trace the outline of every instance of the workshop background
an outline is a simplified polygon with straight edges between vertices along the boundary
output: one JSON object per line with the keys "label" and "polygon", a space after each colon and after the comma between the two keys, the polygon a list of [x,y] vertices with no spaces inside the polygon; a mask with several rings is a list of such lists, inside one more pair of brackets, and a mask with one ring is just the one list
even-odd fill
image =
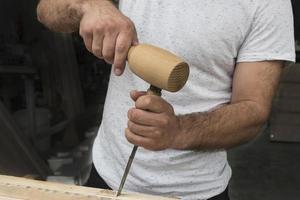
{"label": "workshop background", "polygon": [[[91,147],[101,121],[102,111],[111,67],[85,50],[82,40],[77,33],[71,34],[65,34],[53,33],[37,22],[36,15],[36,0],[0,0],[0,7],[0,153],[0,174],[15,175],[79,185],[85,184],[91,168]],[[263,132],[255,141],[229,151],[229,160],[233,170],[233,175],[230,185],[230,195],[232,200],[296,200],[300,198],[300,64],[294,64],[285,68],[278,91],[273,103],[272,114]],[[295,28],[295,37],[300,41],[300,2],[294,0]]]}

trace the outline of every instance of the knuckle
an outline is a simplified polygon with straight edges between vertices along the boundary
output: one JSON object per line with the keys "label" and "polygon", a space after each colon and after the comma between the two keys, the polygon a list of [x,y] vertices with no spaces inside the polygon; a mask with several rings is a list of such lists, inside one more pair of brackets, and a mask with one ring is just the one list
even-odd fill
{"label": "knuckle", "polygon": [[162,135],[162,132],[159,130],[155,130],[154,133],[157,137],[158,135],[158,137]]}
{"label": "knuckle", "polygon": [[131,143],[133,143],[133,139],[129,130],[127,129],[125,129],[125,136],[127,140]]}
{"label": "knuckle", "polygon": [[128,48],[127,45],[122,43],[123,44],[119,44],[116,48],[116,52],[120,54],[123,53],[125,53],[126,52]]}
{"label": "knuckle", "polygon": [[139,146],[143,146],[143,142],[141,138],[140,137],[136,137],[138,138],[135,138],[135,143],[141,145]]}
{"label": "knuckle", "polygon": [[161,119],[160,118],[161,125],[165,126],[169,125],[169,119],[165,117]]}
{"label": "knuckle", "polygon": [[79,31],[80,36],[85,37],[91,34],[92,34],[93,31],[92,30],[89,26],[81,26],[81,27]]}
{"label": "knuckle", "polygon": [[130,121],[128,119],[127,126],[130,130]]}
{"label": "knuckle", "polygon": [[150,127],[148,128],[149,132],[154,133],[155,136],[157,130],[159,130],[155,127]]}
{"label": "knuckle", "polygon": [[143,101],[146,106],[148,106],[152,104],[152,99],[150,95],[146,95],[145,97],[144,95]]}
{"label": "knuckle", "polygon": [[97,55],[102,54],[102,49],[98,46],[93,46],[92,49],[93,53]]}
{"label": "knuckle", "polygon": [[131,116],[132,120],[135,120],[139,118],[139,112],[137,111],[132,111]]}
{"label": "knuckle", "polygon": [[115,31],[117,26],[116,24],[117,23],[110,19],[106,20],[104,23],[104,27],[103,28],[108,32],[114,32]]}
{"label": "knuckle", "polygon": [[92,47],[92,53],[99,58],[103,58],[101,57],[103,56],[101,50],[98,48]]}
{"label": "knuckle", "polygon": [[103,32],[105,28],[105,25],[102,23],[98,23],[95,27],[95,31],[98,32]]}
{"label": "knuckle", "polygon": [[129,109],[128,116],[129,119],[134,121],[134,120],[138,118],[138,112],[135,110],[131,109],[130,111]]}
{"label": "knuckle", "polygon": [[104,51],[102,54],[105,60],[106,61],[110,63],[112,63],[113,59],[114,56],[112,55],[114,54],[108,51]]}
{"label": "knuckle", "polygon": [[129,120],[127,125],[130,130],[132,130],[134,127],[133,123],[130,121]]}
{"label": "knuckle", "polygon": [[130,20],[126,20],[122,23],[122,27],[125,31],[129,32],[133,30],[134,30],[134,26],[133,22],[130,21]]}
{"label": "knuckle", "polygon": [[107,50],[103,50],[103,52],[102,53],[105,58],[108,58],[109,56],[109,52]]}
{"label": "knuckle", "polygon": [[129,109],[127,113],[127,115],[128,119],[132,119],[131,118],[132,109]]}

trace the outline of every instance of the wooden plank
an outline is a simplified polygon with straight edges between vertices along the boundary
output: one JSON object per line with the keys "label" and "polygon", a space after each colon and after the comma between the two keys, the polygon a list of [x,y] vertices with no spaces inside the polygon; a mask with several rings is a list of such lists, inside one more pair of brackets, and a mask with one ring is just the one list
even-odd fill
{"label": "wooden plank", "polygon": [[171,198],[155,196],[133,193],[123,193],[118,197],[116,197],[116,192],[114,191],[92,188],[70,185],[40,181],[32,180],[21,178],[6,176],[0,176],[0,197],[5,198],[10,198],[13,200],[113,200],[175,200],[175,198]]}
{"label": "wooden plank", "polygon": [[3,197],[0,196],[0,200],[21,200],[23,199],[10,198],[5,196]]}

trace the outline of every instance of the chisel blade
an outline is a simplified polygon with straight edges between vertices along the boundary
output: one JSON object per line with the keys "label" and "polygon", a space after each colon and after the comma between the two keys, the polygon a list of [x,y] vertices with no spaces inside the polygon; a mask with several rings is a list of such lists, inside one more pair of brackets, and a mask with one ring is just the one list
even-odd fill
{"label": "chisel blade", "polygon": [[131,165],[134,159],[138,146],[135,145],[132,150],[131,154],[129,158],[124,172],[122,177],[121,182],[119,186],[118,193],[117,191],[117,195],[118,197],[121,193],[127,177],[131,167]]}

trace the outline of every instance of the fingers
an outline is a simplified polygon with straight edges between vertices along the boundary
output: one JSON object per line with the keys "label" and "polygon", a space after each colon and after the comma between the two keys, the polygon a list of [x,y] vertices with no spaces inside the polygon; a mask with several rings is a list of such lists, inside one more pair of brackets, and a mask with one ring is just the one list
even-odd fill
{"label": "fingers", "polygon": [[155,113],[153,113],[139,109],[133,108],[128,111],[128,119],[133,122],[137,124],[143,125],[146,126],[152,126],[160,124],[160,120],[159,122],[160,117],[159,114]]}
{"label": "fingers", "polygon": [[147,110],[154,113],[162,113],[164,112],[169,113],[173,113],[173,107],[167,102],[160,97],[159,96],[151,95],[143,95],[145,96],[141,96],[136,100],[135,105],[135,107],[138,109]]}
{"label": "fingers", "polygon": [[88,51],[92,52],[93,35],[93,30],[90,24],[81,22],[79,32],[80,35],[83,39],[85,45]]}
{"label": "fingers", "polygon": [[86,48],[96,56],[101,59],[103,59],[108,63],[114,65],[114,71],[116,75],[121,75],[124,70],[129,49],[133,45],[137,45],[138,43],[137,34],[133,22],[127,17],[122,14],[114,5],[109,3],[106,3],[97,7],[89,7],[87,12],[85,11],[80,23],[80,34],[84,41]]}
{"label": "fingers", "polygon": [[139,91],[135,90],[130,92],[130,96],[134,102],[135,101],[138,99],[138,98],[147,94],[145,91]]}
{"label": "fingers", "polygon": [[113,64],[115,55],[116,38],[116,35],[113,33],[110,34],[105,36],[103,40],[103,47],[102,51],[103,57],[106,62],[110,64]]}
{"label": "fingers", "polygon": [[138,135],[145,137],[151,138],[155,138],[159,135],[158,134],[155,128],[151,126],[145,126],[138,124],[134,123],[134,122],[129,120],[127,126],[130,131]]}
{"label": "fingers", "polygon": [[152,147],[154,142],[152,139],[141,136],[134,133],[128,129],[125,129],[125,135],[127,140],[131,143],[138,146],[141,146],[147,149],[151,149],[151,145]]}
{"label": "fingers", "polygon": [[126,63],[126,61],[129,49],[131,46],[132,41],[130,40],[128,40],[128,34],[122,33],[120,33],[117,39],[116,44],[114,59],[113,64],[114,62],[114,71],[116,75],[120,75],[123,73]]}
{"label": "fingers", "polygon": [[82,37],[84,41],[84,43],[86,47],[89,52],[93,52],[92,48],[93,40],[93,34],[87,34],[83,37]]}
{"label": "fingers", "polygon": [[91,51],[94,55],[100,59],[104,58],[103,57],[102,51],[103,47],[103,41],[104,35],[99,33],[98,34],[94,33],[92,37],[93,38]]}

